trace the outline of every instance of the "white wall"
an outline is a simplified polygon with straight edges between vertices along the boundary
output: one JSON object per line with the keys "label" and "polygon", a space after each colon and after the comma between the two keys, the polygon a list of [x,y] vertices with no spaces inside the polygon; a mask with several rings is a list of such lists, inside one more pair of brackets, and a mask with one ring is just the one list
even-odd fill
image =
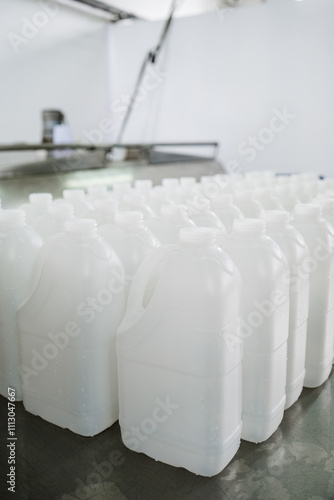
{"label": "white wall", "polygon": [[[310,0],[302,2],[278,0],[175,21],[160,60],[160,72],[168,73],[155,78],[158,83],[155,89],[152,78],[147,81],[124,136],[124,142],[218,140],[221,145],[221,160],[232,169],[240,166],[243,170],[270,168],[280,172],[316,171],[331,176],[334,164],[333,144],[334,118],[333,94],[334,82],[334,32],[333,28],[334,4],[331,0]],[[160,35],[163,23],[134,22],[130,25],[112,25],[111,47],[113,63],[112,82],[112,104],[114,119],[119,125],[125,106],[120,104],[130,96],[143,57],[147,50],[154,47]],[[283,122],[274,116],[285,110],[288,116]],[[261,141],[250,147],[249,141],[259,136]]]}
{"label": "white wall", "polygon": [[[0,29],[1,36],[0,63],[1,67],[0,90],[0,143],[25,142],[40,142],[42,135],[41,109],[54,108],[63,110],[73,131],[74,139],[86,141],[84,130],[90,131],[99,126],[100,121],[109,116],[110,109],[109,84],[108,25],[106,21],[91,15],[45,0],[44,5],[49,5],[50,15],[40,7],[43,1],[33,0],[1,0]],[[110,140],[110,135],[106,134],[104,140]],[[36,30],[36,22],[42,26]]]}

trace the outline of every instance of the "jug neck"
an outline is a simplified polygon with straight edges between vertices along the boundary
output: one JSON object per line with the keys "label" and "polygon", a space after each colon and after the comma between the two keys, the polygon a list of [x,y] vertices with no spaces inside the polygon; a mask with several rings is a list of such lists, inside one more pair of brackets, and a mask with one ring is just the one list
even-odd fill
{"label": "jug neck", "polygon": [[191,227],[187,228],[181,228],[179,235],[179,243],[181,247],[192,250],[207,249],[213,247],[215,240],[215,232],[213,229],[205,227]]}
{"label": "jug neck", "polygon": [[316,204],[310,203],[303,204],[297,204],[294,209],[293,214],[295,222],[310,223],[317,223],[321,222],[322,218],[322,210],[320,206]]}
{"label": "jug neck", "polygon": [[266,224],[264,220],[257,218],[238,218],[233,221],[232,231],[233,235],[239,238],[260,238],[265,236],[265,232]]}
{"label": "jug neck", "polygon": [[142,226],[143,220],[143,216],[142,212],[138,211],[125,211],[123,212],[117,212],[115,216],[115,224],[119,227],[125,230],[130,230],[138,228]]}
{"label": "jug neck", "polygon": [[82,202],[84,201],[85,197],[85,195],[84,190],[78,189],[65,189],[63,192],[63,198],[68,201],[73,203]]}
{"label": "jug neck", "polygon": [[90,238],[96,236],[97,232],[97,225],[95,219],[77,219],[73,218],[75,219],[70,219],[65,221],[65,230],[66,234],[72,237],[79,239]]}
{"label": "jug neck", "polygon": [[267,229],[280,230],[288,229],[290,225],[290,214],[288,211],[280,210],[265,210],[260,213],[260,218],[265,221]]}
{"label": "jug neck", "polygon": [[42,208],[47,207],[51,204],[52,200],[52,194],[50,193],[31,193],[29,196],[29,203],[37,207],[41,207]]}
{"label": "jug neck", "polygon": [[25,213],[23,210],[15,209],[4,209],[0,210],[0,228],[8,228],[25,225]]}

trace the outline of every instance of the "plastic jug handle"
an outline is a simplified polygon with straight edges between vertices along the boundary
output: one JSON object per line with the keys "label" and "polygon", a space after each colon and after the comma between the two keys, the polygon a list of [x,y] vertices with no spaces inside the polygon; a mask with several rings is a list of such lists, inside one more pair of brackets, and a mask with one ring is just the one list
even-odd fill
{"label": "plastic jug handle", "polygon": [[144,311],[143,302],[145,291],[154,271],[161,262],[168,259],[171,254],[172,249],[176,247],[173,245],[164,245],[155,250],[141,265],[137,271],[131,284],[128,299],[126,311],[124,318],[118,330],[119,333],[127,329],[141,316]]}

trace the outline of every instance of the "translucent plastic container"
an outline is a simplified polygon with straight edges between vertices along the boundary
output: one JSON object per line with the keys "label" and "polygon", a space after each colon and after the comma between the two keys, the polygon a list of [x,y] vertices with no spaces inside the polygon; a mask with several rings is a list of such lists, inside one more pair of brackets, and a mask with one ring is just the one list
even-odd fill
{"label": "translucent plastic container", "polygon": [[113,189],[111,193],[112,197],[121,204],[124,195],[126,194],[130,194],[132,191],[131,183],[129,182],[115,182],[112,187]]}
{"label": "translucent plastic container", "polygon": [[173,204],[173,202],[170,197],[170,195],[166,188],[162,186],[158,185],[153,188],[150,192],[147,202],[150,207],[157,216],[160,215],[162,205]]}
{"label": "translucent plastic container", "polygon": [[29,282],[33,266],[43,241],[32,228],[26,224],[24,210],[0,210],[0,394],[7,398],[8,394],[8,388],[14,388],[16,401],[22,400],[22,393],[19,372],[19,348],[16,315],[18,306],[27,296],[29,289]]}
{"label": "translucent plastic container", "polygon": [[286,211],[269,210],[262,212],[261,217],[266,223],[266,234],[274,240],[279,246],[287,259],[290,269],[290,300],[287,368],[286,391],[286,409],[296,402],[302,392],[305,375],[305,365],[307,330],[307,323],[309,303],[309,273],[305,266],[309,257],[309,252],[305,241],[301,235],[290,223],[290,214]]}
{"label": "translucent plastic container", "polygon": [[127,211],[125,210],[134,211],[140,211],[143,215],[143,220],[145,221],[150,219],[156,215],[146,202],[145,194],[131,193],[123,196],[122,202],[119,207],[119,211]]}
{"label": "translucent plastic container", "polygon": [[233,221],[238,218],[242,218],[244,217],[241,211],[233,202],[233,194],[223,194],[218,197],[213,199],[211,203],[211,207],[213,212],[215,212],[223,224],[227,232],[229,233],[232,231]]}
{"label": "translucent plastic container", "polygon": [[[242,346],[238,343],[231,349],[225,338],[227,334],[236,335],[241,286],[239,274],[229,257],[214,244],[214,231],[208,228],[186,228],[180,231],[180,245],[160,247],[142,264],[132,284],[125,317],[118,331],[117,346],[120,398],[120,423],[123,442],[129,448],[171,465],[184,468],[204,476],[212,476],[220,472],[231,460],[239,448],[241,428],[241,412]],[[148,297],[147,293],[152,278],[156,284]]]}
{"label": "translucent plastic container", "polygon": [[223,225],[217,214],[211,210],[210,201],[205,198],[194,198],[187,203],[188,212],[188,216],[197,226],[202,227],[208,227],[213,228],[217,230],[223,230]]}
{"label": "translucent plastic container", "polygon": [[118,209],[118,204],[116,200],[111,198],[104,198],[106,199],[101,199],[93,201],[94,209],[94,218],[98,225],[110,224],[114,224],[115,220],[115,215]]}
{"label": "translucent plastic container", "polygon": [[145,197],[146,202],[149,198],[150,193],[153,185],[153,183],[151,179],[136,179],[134,183],[134,192],[139,194],[143,194]]}
{"label": "translucent plastic container", "polygon": [[149,256],[154,249],[160,246],[160,242],[150,229],[143,224],[143,216],[141,212],[133,211],[118,211],[115,216],[115,225],[108,224],[100,226],[98,230],[99,235],[103,237],[112,247],[120,258],[124,268],[126,279],[126,295],[131,282],[138,268],[145,258]]}
{"label": "translucent plastic container", "polygon": [[35,219],[40,216],[47,213],[48,206],[52,203],[52,193],[31,193],[29,196],[29,203],[24,204],[19,208],[24,210],[26,222],[30,225],[34,223]]}
{"label": "translucent plastic container", "polygon": [[89,218],[94,216],[94,207],[91,202],[87,200],[85,194],[84,190],[80,189],[64,189],[63,192],[63,199],[72,205],[74,209],[74,213],[75,217],[82,218]]}
{"label": "translucent plastic container", "polygon": [[228,238],[217,236],[217,240],[233,259],[240,272],[243,286],[239,336],[231,339],[231,345],[243,341],[243,370],[242,415],[243,426],[242,439],[253,442],[262,442],[269,438],[278,427],[283,417],[286,398],[287,343],[289,324],[289,267],[286,259],[278,245],[265,234],[265,223],[262,219],[243,218],[234,221],[232,234]]}
{"label": "translucent plastic container", "polygon": [[[297,195],[296,194],[289,185],[285,185],[277,184],[274,189],[275,194],[278,199],[280,203],[284,208],[286,210],[291,212],[294,208],[296,204],[300,203],[300,201]],[[285,177],[281,178],[286,180]],[[278,176],[278,180],[280,179]]]}
{"label": "translucent plastic container", "polygon": [[161,244],[175,244],[178,242],[180,230],[185,227],[195,227],[195,223],[187,217],[186,208],[178,205],[163,205],[161,209],[161,216],[152,218],[146,222],[148,226],[161,242]]}
{"label": "translucent plastic container", "polygon": [[84,436],[92,436],[104,430],[118,419],[118,388],[116,358],[116,331],[123,317],[125,305],[123,268],[118,258],[108,243],[96,234],[96,221],[89,219],[72,219],[65,223],[66,234],[60,234],[49,238],[43,247],[34,270],[33,285],[28,298],[18,311],[18,319],[20,342],[23,401],[26,410],[52,423]]}
{"label": "translucent plastic container", "polygon": [[100,200],[108,198],[109,194],[107,185],[102,184],[100,185],[96,185],[88,186],[87,191],[86,199],[91,202],[94,202],[94,200]]}
{"label": "translucent plastic container", "polygon": [[239,208],[245,217],[250,218],[255,218],[259,217],[260,213],[264,208],[260,202],[256,199],[253,191],[247,189],[235,191],[234,196],[235,203]]}
{"label": "translucent plastic container", "polygon": [[309,248],[310,257],[304,266],[310,272],[310,299],[307,335],[306,358],[306,371],[304,387],[317,387],[327,380],[332,368],[333,356],[334,316],[334,232],[333,227],[321,216],[321,206],[313,204],[300,204],[295,207],[292,224],[301,233]]}
{"label": "translucent plastic container", "polygon": [[174,200],[177,195],[177,190],[180,184],[178,178],[163,178],[161,184],[166,191],[170,199]]}
{"label": "translucent plastic container", "polygon": [[74,210],[72,205],[68,203],[55,203],[49,205],[47,209],[47,213],[40,216],[36,218],[33,224],[34,228],[44,241],[50,236],[57,233],[65,231],[64,225],[66,220],[74,218]]}
{"label": "translucent plastic container", "polygon": [[273,188],[268,186],[264,186],[266,187],[262,187],[255,189],[255,196],[256,198],[261,204],[265,210],[283,210],[284,208],[283,206],[275,195],[274,192]]}

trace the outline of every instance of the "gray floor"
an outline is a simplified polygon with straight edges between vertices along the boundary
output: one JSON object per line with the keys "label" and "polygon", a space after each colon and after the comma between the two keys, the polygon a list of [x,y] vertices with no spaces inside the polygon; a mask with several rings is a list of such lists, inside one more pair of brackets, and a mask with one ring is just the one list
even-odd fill
{"label": "gray floor", "polygon": [[305,500],[334,500],[334,372],[330,379],[318,389],[304,389],[299,400],[287,411],[279,428],[267,442],[256,445],[242,441],[239,451],[227,467],[217,476],[210,478],[199,477],[185,470],[172,467],[155,461],[144,455],[129,450],[122,444],[118,423],[93,438],[84,438],[48,423],[24,410],[22,403],[16,403],[17,469],[17,492],[15,496],[6,492],[5,475],[8,468],[6,443],[7,401],[0,396],[1,435],[0,458],[1,481],[0,486],[0,499],[15,498],[22,500],[71,500],[75,499],[114,500],[155,500],[194,499],[213,500],[227,499],[234,500]]}

